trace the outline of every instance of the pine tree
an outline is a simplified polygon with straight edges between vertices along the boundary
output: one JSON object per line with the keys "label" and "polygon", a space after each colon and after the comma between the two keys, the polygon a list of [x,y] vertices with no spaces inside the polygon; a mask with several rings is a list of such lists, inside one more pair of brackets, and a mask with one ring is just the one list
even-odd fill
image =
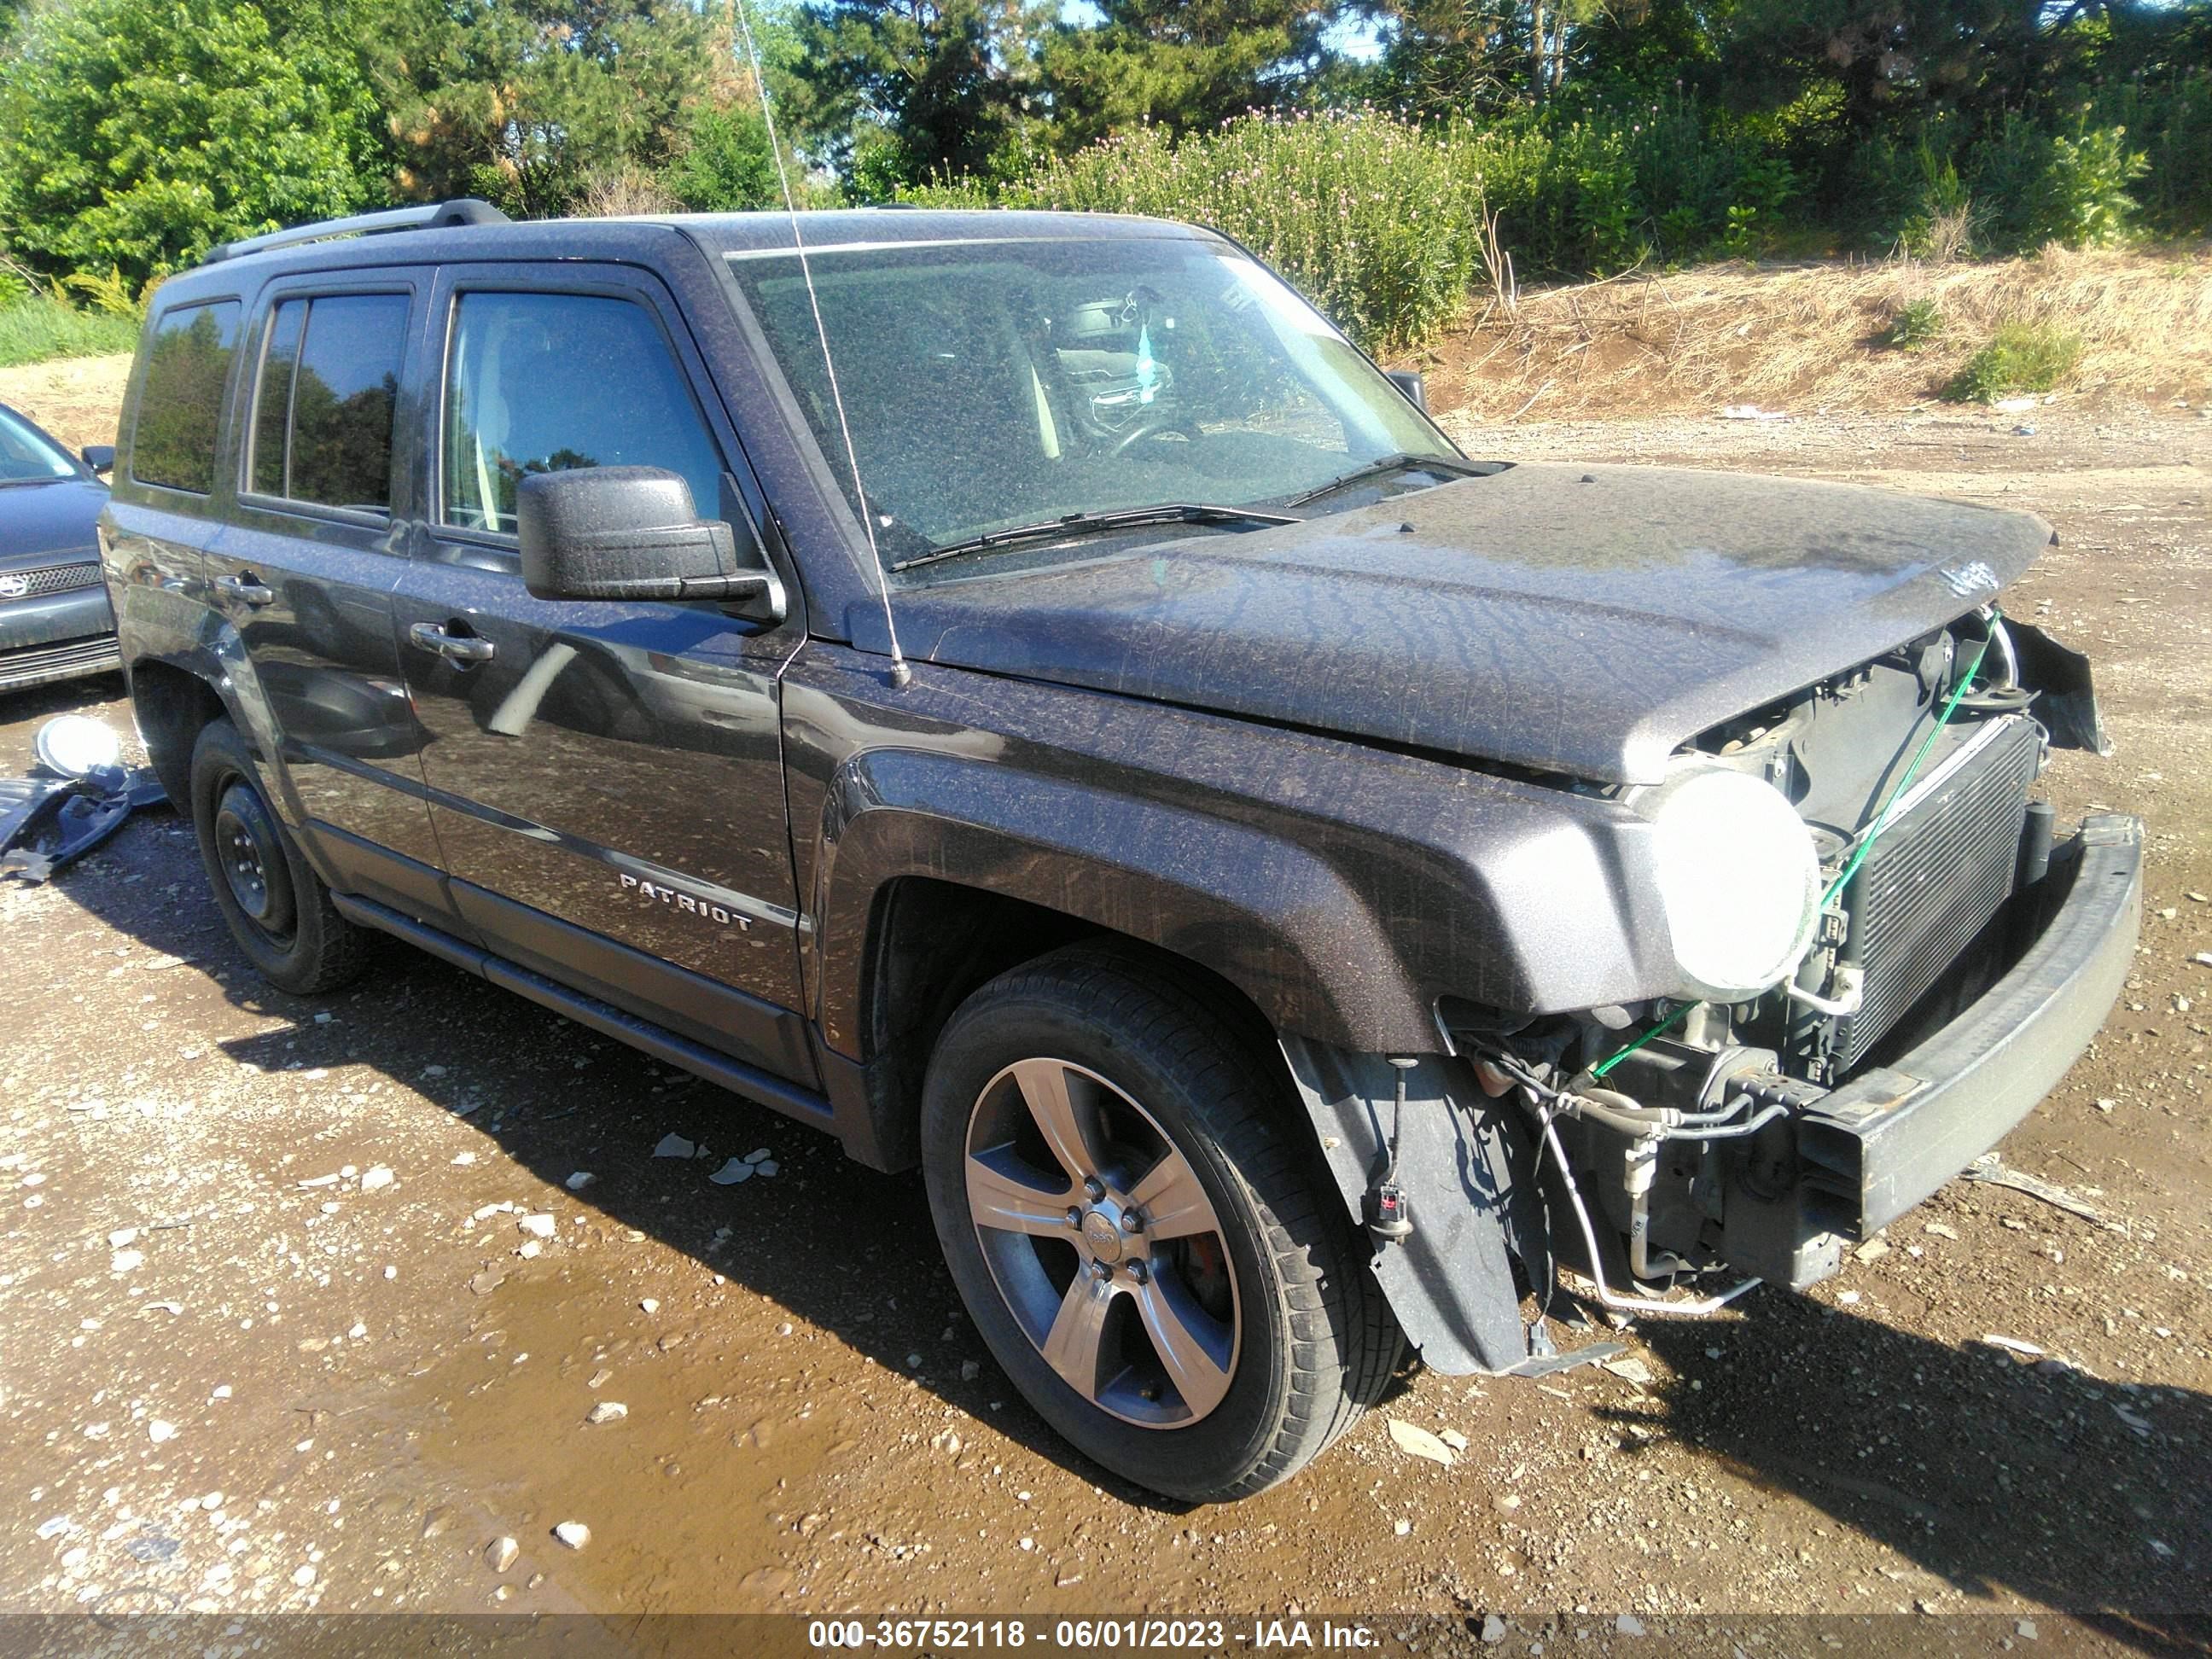
{"label": "pine tree", "polygon": [[1071,149],[1117,131],[1149,124],[1178,132],[1209,127],[1250,110],[1295,104],[1328,58],[1322,38],[1329,15],[1320,6],[1289,0],[1102,0],[1103,21],[1095,25],[1062,23],[1044,46],[1043,76],[1054,111],[1055,147]]}
{"label": "pine tree", "polygon": [[943,173],[987,173],[1004,170],[1042,116],[1034,43],[1050,13],[1030,0],[809,0],[798,21],[805,56],[795,70],[798,125],[830,160],[848,165],[864,195]]}

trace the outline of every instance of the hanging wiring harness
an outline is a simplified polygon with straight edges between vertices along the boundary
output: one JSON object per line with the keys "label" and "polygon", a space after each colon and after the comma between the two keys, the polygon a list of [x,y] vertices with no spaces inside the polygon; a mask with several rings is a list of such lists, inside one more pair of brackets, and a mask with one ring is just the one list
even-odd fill
{"label": "hanging wiring harness", "polygon": [[[1761,1281],[1747,1278],[1714,1295],[1674,1300],[1633,1288],[1615,1291],[1607,1282],[1596,1230],[1557,1127],[1560,1117],[1579,1120],[1625,1141],[1623,1182],[1629,1206],[1626,1258],[1632,1279],[1640,1284],[1699,1270],[1677,1255],[1651,1250],[1650,1202],[1662,1146],[1671,1141],[1705,1143],[1751,1137],[1791,1111],[1787,1102],[1756,1087],[1741,1087],[1714,1109],[1692,1111],[1647,1104],[1604,1083],[1618,1066],[1682,1023],[1698,1005],[1684,1002],[1562,1085],[1518,1056],[1492,1047],[1474,1056],[1496,1093],[1509,1094],[1530,1115],[1539,1138],[1534,1182],[1540,1197],[1545,1159],[1549,1157],[1577,1223],[1597,1303],[1617,1313],[1697,1318],[1715,1314]],[[1972,687],[1993,643],[2008,663],[2012,652],[1994,605],[1980,611],[1989,631],[1940,706],[1933,725],[1820,899],[1823,913],[1838,906]],[[1788,974],[1779,988],[1784,996],[1830,1016],[1847,1016],[1857,1007],[1858,970],[1847,963],[1834,975],[1839,995],[1826,997],[1797,987]]]}

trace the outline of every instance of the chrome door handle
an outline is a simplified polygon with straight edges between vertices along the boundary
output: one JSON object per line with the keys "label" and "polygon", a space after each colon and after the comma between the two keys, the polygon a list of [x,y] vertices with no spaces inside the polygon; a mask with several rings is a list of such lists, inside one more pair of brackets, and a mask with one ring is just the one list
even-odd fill
{"label": "chrome door handle", "polygon": [[441,625],[426,623],[411,624],[407,633],[410,644],[461,665],[474,665],[490,660],[496,653],[493,641],[472,635],[453,634]]}
{"label": "chrome door handle", "polygon": [[235,575],[218,580],[214,586],[252,608],[262,608],[274,604],[277,597],[276,592],[262,583],[250,572],[243,572]]}

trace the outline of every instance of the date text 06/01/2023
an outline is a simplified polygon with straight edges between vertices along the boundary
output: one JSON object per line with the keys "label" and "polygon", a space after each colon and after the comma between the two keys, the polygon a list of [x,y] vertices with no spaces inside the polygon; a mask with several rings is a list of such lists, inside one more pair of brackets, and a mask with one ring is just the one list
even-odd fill
{"label": "date text 06/01/2023", "polygon": [[1378,1645],[1375,1633],[1365,1625],[1292,1618],[1252,1620],[1248,1631],[1231,1637],[1231,1621],[1216,1619],[1059,1619],[1049,1622],[1014,1617],[961,1620],[816,1620],[808,1624],[808,1644],[816,1650],[1012,1649],[1033,1645],[1076,1652],[1145,1650],[1219,1652],[1234,1640],[1262,1650],[1367,1650]]}

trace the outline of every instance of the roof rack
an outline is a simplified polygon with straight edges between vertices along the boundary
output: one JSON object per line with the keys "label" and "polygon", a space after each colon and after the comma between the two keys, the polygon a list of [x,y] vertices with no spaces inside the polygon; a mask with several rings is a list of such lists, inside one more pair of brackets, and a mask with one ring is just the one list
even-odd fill
{"label": "roof rack", "polygon": [[471,197],[440,203],[382,210],[290,228],[211,246],[202,258],[202,264],[211,264],[255,253],[331,239],[392,231],[511,222],[508,216],[493,204]]}

